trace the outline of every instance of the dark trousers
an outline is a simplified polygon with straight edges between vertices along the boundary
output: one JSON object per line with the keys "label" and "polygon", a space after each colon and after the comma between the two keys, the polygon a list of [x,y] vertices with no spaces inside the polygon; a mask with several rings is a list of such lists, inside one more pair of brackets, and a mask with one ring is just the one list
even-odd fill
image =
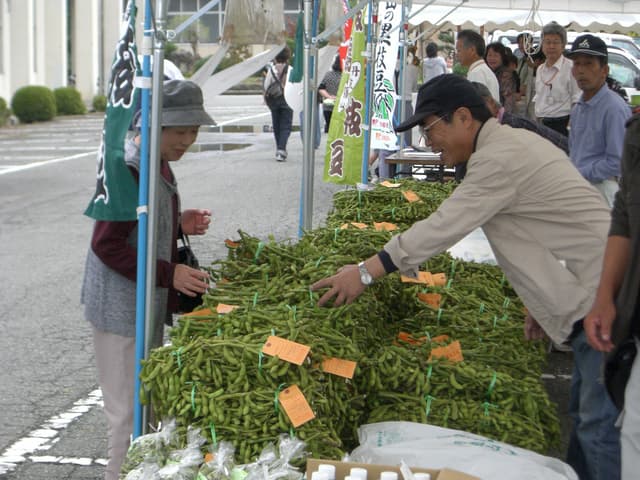
{"label": "dark trousers", "polygon": [[286,150],[287,144],[292,128],[292,122],[293,112],[284,99],[280,101],[266,102],[271,112],[273,129],[277,150]]}
{"label": "dark trousers", "polygon": [[568,137],[568,128],[570,116],[562,116],[564,117],[548,118],[542,118],[542,124]]}
{"label": "dark trousers", "polygon": [[329,131],[330,122],[333,111],[334,110],[324,110],[323,108],[323,115],[325,120],[324,133],[328,133]]}

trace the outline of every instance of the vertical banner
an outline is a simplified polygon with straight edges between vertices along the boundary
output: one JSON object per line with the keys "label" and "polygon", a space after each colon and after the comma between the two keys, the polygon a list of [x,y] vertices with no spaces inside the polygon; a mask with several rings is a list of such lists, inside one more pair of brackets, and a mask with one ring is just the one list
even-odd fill
{"label": "vertical banner", "polygon": [[128,128],[135,112],[137,91],[134,86],[134,80],[138,66],[137,53],[135,42],[135,22],[137,10],[134,0],[129,0],[125,15],[123,26],[124,30],[115,51],[108,91],[106,115],[103,126],[102,140],[98,156],[96,192],[84,214],[97,220],[120,221],[131,221],[137,218],[136,209],[138,202],[138,186],[133,176],[124,162],[124,144]]}
{"label": "vertical banner", "polygon": [[353,20],[352,33],[339,89],[330,124],[327,142],[327,151],[325,156],[324,181],[333,183],[354,185],[361,180],[362,151],[364,143],[364,132],[363,128],[365,97],[365,67],[363,53],[366,47],[364,11],[357,13]]}
{"label": "vertical banner", "polygon": [[394,85],[395,69],[398,57],[399,39],[399,29],[402,18],[402,2],[379,2],[379,34],[375,56],[373,88],[371,149],[398,150],[397,139],[393,126],[393,119],[396,101],[396,90]]}

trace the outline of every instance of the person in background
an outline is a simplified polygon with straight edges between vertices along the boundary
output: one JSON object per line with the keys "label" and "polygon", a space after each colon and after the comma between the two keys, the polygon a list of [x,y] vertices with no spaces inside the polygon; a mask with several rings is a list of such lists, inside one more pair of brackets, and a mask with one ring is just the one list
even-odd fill
{"label": "person in background", "polygon": [[433,78],[439,75],[447,73],[447,66],[446,62],[442,57],[438,56],[438,45],[434,42],[429,42],[426,47],[426,56],[423,60],[423,83],[426,83]]}
{"label": "person in background", "polygon": [[[527,117],[527,106],[530,102],[530,98],[527,96],[530,92],[529,83],[533,81],[533,67],[531,57],[534,50],[533,39],[530,33],[522,33],[517,36],[518,47],[514,53],[517,59],[515,71],[519,79],[518,100],[516,103],[516,113]],[[518,56],[518,51],[521,54]]]}
{"label": "person in background", "polygon": [[478,93],[486,103],[487,107],[494,117],[498,119],[499,123],[510,126],[514,128],[523,128],[533,132],[550,141],[568,155],[569,154],[568,139],[567,137],[541,124],[523,116],[507,112],[499,103],[494,100],[486,86],[477,82],[471,82]]}
{"label": "person in background", "polygon": [[279,82],[282,87],[282,95],[275,97],[265,95],[265,101],[271,113],[273,130],[276,144],[276,150],[275,159],[279,162],[285,162],[288,155],[287,150],[287,145],[292,129],[293,111],[286,101],[284,94],[284,89],[287,79],[289,65],[288,62],[291,56],[291,52],[289,48],[285,47],[275,57],[274,62],[270,63],[267,69],[264,81],[264,89],[265,93],[273,82]]}
{"label": "person in background", "polygon": [[[401,101],[403,102],[404,110],[404,118],[407,118],[413,115],[413,103],[412,105],[413,92],[417,91],[418,79],[420,71],[420,62],[416,55],[416,46],[411,46],[407,48],[406,61],[403,76],[403,87],[401,95]],[[403,136],[403,146],[410,146],[412,143],[412,134],[410,129]]]}
{"label": "person in background", "polygon": [[574,367],[570,403],[574,423],[567,460],[583,480],[617,480],[620,475],[620,452],[619,433],[615,426],[618,411],[609,398],[599,377],[599,362],[603,356],[587,343],[582,321],[593,303],[599,281],[610,216],[610,212],[599,194],[566,159],[566,155],[549,142],[540,142],[534,133],[501,125],[493,118],[471,83],[458,75],[442,75],[421,86],[414,116],[396,128],[401,131],[419,124],[427,143],[448,167],[463,163],[468,165],[467,176],[431,216],[417,222],[404,232],[392,237],[378,253],[356,265],[344,265],[333,275],[315,282],[311,287],[312,291],[325,290],[318,302],[320,307],[332,302],[335,307],[352,302],[379,278],[396,271],[415,278],[425,261],[445,250],[478,227],[482,228],[505,275],[528,310],[524,325],[525,339],[540,339],[547,335],[559,343],[569,342],[573,350]]}
{"label": "person in background", "polygon": [[555,22],[551,22],[543,27],[542,34],[542,49],[546,59],[545,63],[538,67],[536,77],[535,115],[543,124],[567,136],[570,116],[573,104],[577,102],[581,92],[571,72],[573,61],[563,56],[567,36],[564,28]]}
{"label": "person in background", "polygon": [[339,55],[336,55],[330,71],[326,73],[318,87],[318,92],[322,100],[323,113],[325,121],[324,132],[329,133],[330,122],[342,75],[342,63]]}
{"label": "person in background", "polygon": [[[117,480],[128,449],[133,430],[136,314],[137,221],[96,221],[86,261],[81,296],[85,309],[85,318],[92,326],[98,378],[104,401],[104,410],[108,425],[108,457],[105,480]],[[176,180],[169,163],[178,161],[195,141],[200,125],[213,125],[213,121],[203,108],[203,97],[199,86],[190,81],[170,80],[163,85],[160,149],[160,179],[158,191],[156,286],[154,315],[156,320],[150,339],[152,348],[160,346],[163,339],[163,324],[169,322],[178,305],[177,291],[192,297],[207,290],[208,273],[178,263],[177,241],[180,229],[186,235],[204,235],[211,221],[211,211],[204,209],[181,210]],[[140,164],[140,122],[137,135],[125,142],[125,161],[134,177],[138,179]]]}
{"label": "person in background", "polygon": [[[640,284],[640,214],[640,204],[637,200],[640,189],[640,114],[636,114],[627,122],[622,157],[620,188],[616,194],[611,216],[611,224],[604,256],[602,273],[595,301],[591,310],[585,318],[584,326],[589,344],[595,349],[601,352],[609,352],[617,345],[628,338],[633,338],[638,351],[640,351],[640,326],[638,288]],[[624,409],[620,419],[621,423],[621,480],[634,480],[638,478],[640,453],[640,354],[636,354],[629,379],[625,389]]]}
{"label": "person in background", "polygon": [[535,53],[532,54],[528,63],[529,65],[529,73],[525,93],[524,115],[533,120],[538,121],[535,112],[536,77],[537,68],[545,62],[546,58],[540,47],[534,47]]}
{"label": "person in background", "polygon": [[499,89],[499,101],[504,107],[507,112],[512,113],[515,109],[515,104],[518,92],[512,69],[509,66],[509,55],[504,45],[499,42],[494,42],[486,46],[485,61],[494,73],[498,81]]}
{"label": "person in background", "polygon": [[615,194],[618,189],[618,183],[626,122],[631,115],[631,111],[623,99],[607,85],[606,80],[609,72],[607,47],[603,40],[587,33],[576,38],[567,56],[573,60],[572,74],[583,93],[571,111],[569,142],[571,160],[583,176],[600,191],[610,207],[612,207]]}
{"label": "person in background", "polygon": [[456,44],[456,52],[459,62],[464,66],[468,68],[467,77],[468,81],[475,81],[486,85],[492,94],[496,101],[500,101],[500,95],[499,84],[496,76],[492,69],[488,66],[484,58],[485,54],[485,42],[482,36],[478,33],[472,30],[463,30],[458,33]]}

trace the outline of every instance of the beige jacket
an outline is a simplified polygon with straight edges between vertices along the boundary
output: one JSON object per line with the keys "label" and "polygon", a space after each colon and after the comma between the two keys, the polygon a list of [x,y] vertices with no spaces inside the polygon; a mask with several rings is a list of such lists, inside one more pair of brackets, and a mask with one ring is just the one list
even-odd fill
{"label": "beige jacket", "polygon": [[548,141],[525,129],[513,129],[490,118],[480,130],[475,151],[469,159],[465,179],[449,198],[428,218],[416,223],[407,231],[391,239],[385,247],[393,262],[403,274],[414,275],[425,260],[447,249],[477,227],[482,227],[500,266],[525,305],[550,337],[557,342],[564,342],[571,332],[573,323],[586,315],[592,305],[599,279],[610,220],[610,212],[601,194],[582,177],[563,152]]}

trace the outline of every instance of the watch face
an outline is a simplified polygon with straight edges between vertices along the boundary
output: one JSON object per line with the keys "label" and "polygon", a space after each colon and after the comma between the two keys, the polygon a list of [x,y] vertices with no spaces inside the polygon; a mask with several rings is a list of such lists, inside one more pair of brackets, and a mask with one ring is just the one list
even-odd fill
{"label": "watch face", "polygon": [[369,272],[367,270],[363,263],[357,264],[359,269],[361,282],[365,285],[370,285],[373,283],[373,279]]}

